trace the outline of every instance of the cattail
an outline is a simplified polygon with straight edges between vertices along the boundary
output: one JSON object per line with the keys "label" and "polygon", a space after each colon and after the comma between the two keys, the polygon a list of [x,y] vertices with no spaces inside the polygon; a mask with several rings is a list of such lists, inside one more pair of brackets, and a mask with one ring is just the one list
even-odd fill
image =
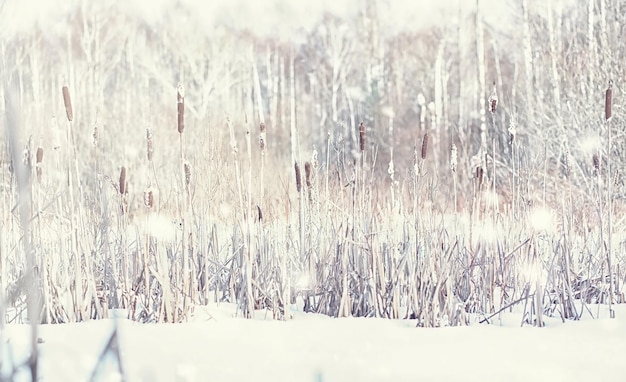
{"label": "cattail", "polygon": [[513,142],[515,138],[516,132],[516,121],[513,119],[511,119],[509,123],[508,131],[509,135],[509,140],[508,142],[510,146]]}
{"label": "cattail", "polygon": [[319,165],[318,157],[318,153],[316,149],[314,149],[312,153],[311,162],[312,169],[317,169]]}
{"label": "cattail", "polygon": [[186,161],[184,163],[185,187],[188,193],[189,190],[189,187],[191,180],[192,173],[190,164]]}
{"label": "cattail", "polygon": [[148,187],[144,192],[144,205],[149,209],[151,209],[154,205],[154,195],[153,191],[151,187]]}
{"label": "cattail", "polygon": [[23,152],[23,163],[26,167],[30,169],[32,166],[32,157],[31,152],[28,146],[27,145]]}
{"label": "cattail", "polygon": [[264,122],[261,122],[260,126],[259,143],[260,148],[262,152],[265,150],[266,140],[266,126]]}
{"label": "cattail", "polygon": [[605,120],[608,122],[612,117],[612,80],[609,80],[608,88],[606,89],[605,98]]}
{"label": "cattail", "polygon": [[312,166],[310,162],[306,161],[305,164],[305,179],[307,188],[311,189],[312,187]]}
{"label": "cattail", "polygon": [[36,175],[38,183],[42,182],[41,181],[42,171],[41,165],[43,157],[44,152],[42,147],[38,147],[37,151],[36,152]]}
{"label": "cattail", "polygon": [[495,114],[497,108],[498,100],[495,81],[493,84],[493,89],[488,101],[489,110],[492,115]]}
{"label": "cattail", "polygon": [[301,173],[299,165],[296,160],[294,167],[295,169],[296,185],[298,194],[299,192],[300,194],[302,186],[301,177]]}
{"label": "cattail", "polygon": [[426,132],[423,138],[421,149],[421,159],[424,160],[425,160],[427,155],[428,149],[428,145],[429,139],[428,132]]}
{"label": "cattail", "polygon": [[261,209],[260,206],[257,205],[258,220],[260,223],[263,219],[263,214]]}
{"label": "cattail", "polygon": [[359,126],[360,146],[360,150],[362,153],[365,149],[366,139],[366,131],[365,126],[363,122],[361,122]]}
{"label": "cattail", "polygon": [[179,82],[177,89],[177,99],[178,121],[178,132],[182,134],[184,130],[184,89],[183,85]]}
{"label": "cattail", "polygon": [[99,138],[99,133],[97,124],[94,124],[93,130],[92,133],[92,145],[93,147],[97,147]]}
{"label": "cattail", "polygon": [[572,158],[569,149],[566,149],[565,154],[564,152],[563,160],[564,174],[566,178],[569,178],[571,175]]}
{"label": "cattail", "polygon": [[36,152],[36,161],[37,165],[40,165],[42,161],[43,157],[43,148],[39,146]]}
{"label": "cattail", "polygon": [[484,172],[483,168],[481,166],[477,166],[479,167],[476,167],[476,178],[477,186],[479,189],[482,185],[483,184]]}
{"label": "cattail", "polygon": [[592,160],[594,171],[594,176],[596,176],[599,174],[600,166],[599,156],[597,154],[593,154]]}
{"label": "cattail", "polygon": [[153,147],[153,136],[151,128],[147,128],[146,133],[147,157],[148,161],[152,161],[154,148]]}
{"label": "cattail", "polygon": [[453,143],[452,142],[450,153],[450,167],[452,171],[452,172],[456,172],[457,162],[457,148],[455,144]]}
{"label": "cattail", "polygon": [[67,86],[63,86],[62,90],[64,103],[66,111],[67,118],[70,123],[73,119],[73,112],[70,95],[69,90]]}
{"label": "cattail", "polygon": [[126,195],[128,192],[128,186],[126,176],[126,169],[123,165],[120,172],[119,183],[119,193],[122,195]]}

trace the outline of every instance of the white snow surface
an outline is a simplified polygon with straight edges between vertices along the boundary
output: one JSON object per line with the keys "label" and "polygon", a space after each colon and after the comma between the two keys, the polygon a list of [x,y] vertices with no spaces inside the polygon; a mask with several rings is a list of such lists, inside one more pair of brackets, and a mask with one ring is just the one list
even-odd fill
{"label": "white snow surface", "polygon": [[[287,321],[272,321],[271,313],[257,312],[255,319],[238,318],[233,304],[213,305],[197,308],[189,323],[177,324],[141,324],[126,320],[118,320],[122,361],[126,381],[380,381],[544,381],[557,382],[625,380],[626,368],[623,362],[626,355],[626,306],[616,306],[616,319],[609,319],[605,306],[590,307],[596,317],[562,323],[561,319],[547,318],[545,327],[520,326],[520,313],[508,313],[494,319],[491,324],[474,324],[462,327],[418,328],[413,320],[392,320],[369,318],[332,318],[320,315],[294,312],[294,318]],[[88,381],[116,321],[100,320],[82,323],[40,326],[40,368],[43,381]],[[28,355],[29,326],[25,325],[8,325],[2,335],[4,361],[8,360],[6,349],[11,348],[18,362]],[[113,358],[108,357],[96,381],[121,381]],[[15,380],[28,380],[27,374],[23,373]]]}

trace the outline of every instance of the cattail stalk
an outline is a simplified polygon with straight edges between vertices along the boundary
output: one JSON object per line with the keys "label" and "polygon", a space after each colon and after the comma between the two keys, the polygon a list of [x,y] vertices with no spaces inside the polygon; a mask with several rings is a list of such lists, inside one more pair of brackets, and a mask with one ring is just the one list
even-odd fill
{"label": "cattail stalk", "polygon": [[607,202],[608,214],[607,218],[608,222],[608,237],[607,260],[609,275],[609,310],[611,318],[615,318],[615,313],[612,306],[614,296],[613,273],[612,261],[613,254],[612,233],[613,229],[612,224],[612,200],[613,202],[612,187],[613,182],[611,170],[612,156],[612,133],[611,129],[612,109],[612,80],[610,80],[605,93],[605,119],[608,138],[607,151]]}
{"label": "cattail stalk", "polygon": [[251,60],[252,62],[253,82],[254,92],[256,100],[259,119],[259,145],[261,152],[260,175],[259,173],[260,180],[259,193],[260,191],[259,199],[262,203],[264,199],[264,179],[265,157],[265,151],[267,138],[266,133],[266,127],[264,115],[263,99],[262,99],[260,79],[258,70],[253,52]]}
{"label": "cattail stalk", "polygon": [[[121,217],[124,227],[127,223],[128,213],[128,197],[127,199],[128,189],[127,172],[126,167],[122,166],[120,172],[118,187],[120,198]],[[122,257],[123,267],[122,273],[124,282],[125,288],[129,288],[130,284],[129,280],[129,273],[130,269],[129,264],[129,258],[126,243],[123,243]]]}
{"label": "cattail stalk", "polygon": [[250,318],[254,317],[255,299],[252,287],[253,279],[253,253],[258,253],[252,247],[253,243],[252,238],[252,185],[252,150],[250,122],[247,116],[252,114],[252,98],[248,104],[250,114],[246,113],[244,120],[245,126],[245,135],[247,158],[247,182],[246,209],[245,214],[246,218],[245,223],[246,230],[244,239],[245,245],[243,253],[244,257],[245,283],[245,298],[246,302],[244,312],[246,316]]}
{"label": "cattail stalk", "polygon": [[[76,172],[78,174],[76,155],[76,148],[74,142],[72,127],[72,122],[74,118],[70,94],[68,86],[62,86],[62,93],[64,104],[66,110],[67,124],[67,142],[70,147],[68,147],[67,165],[68,187],[69,205],[73,209],[75,205],[74,200],[74,195],[72,162],[74,163]],[[82,299],[83,297],[82,256],[79,251],[77,239],[76,235],[71,235],[72,252],[74,253],[75,283],[75,302],[74,311],[76,320],[81,321],[85,314],[82,309],[83,303]],[[78,225],[77,220],[77,214],[71,213],[70,224],[71,232],[76,232]]]}

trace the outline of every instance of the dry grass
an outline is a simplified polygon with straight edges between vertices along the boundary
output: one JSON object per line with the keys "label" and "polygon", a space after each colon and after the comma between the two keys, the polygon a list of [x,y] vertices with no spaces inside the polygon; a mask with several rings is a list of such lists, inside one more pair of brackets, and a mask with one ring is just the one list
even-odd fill
{"label": "dry grass", "polygon": [[[598,95],[561,92],[579,110],[595,109],[590,115],[575,115],[565,122],[541,99],[531,113],[542,124],[530,122],[529,100],[513,98],[523,86],[540,86],[543,79],[498,85],[498,93],[442,96],[455,88],[441,78],[464,79],[442,64],[432,82],[415,84],[423,89],[414,105],[412,93],[394,76],[336,65],[345,55],[358,54],[359,46],[338,47],[336,59],[259,42],[261,54],[240,59],[238,55],[223,55],[233,60],[195,60],[181,64],[184,76],[165,65],[139,81],[122,81],[137,84],[107,101],[90,92],[102,82],[84,84],[74,79],[73,107],[68,86],[49,79],[43,88],[55,96],[38,109],[23,111],[28,126],[47,126],[45,132],[32,128],[35,141],[46,134],[69,137],[58,147],[44,139],[37,146],[34,173],[38,182],[29,182],[33,203],[26,216],[35,228],[29,235],[36,258],[36,288],[41,293],[40,312],[32,321],[60,323],[107,317],[109,308],[126,308],[131,318],[143,322],[180,322],[189,317],[195,305],[236,301],[243,315],[250,318],[256,309],[265,309],[278,319],[287,319],[295,301],[303,301],[305,310],[336,316],[415,318],[420,326],[466,325],[472,319],[491,323],[503,309],[523,306],[522,324],[542,325],[544,314],[577,320],[591,303],[623,303],[623,219],[612,220],[613,210],[623,212],[623,194],[613,180],[624,160],[616,145],[595,146],[587,153],[574,144],[581,131],[559,131],[558,126],[579,126],[601,112]],[[8,321],[20,321],[27,298],[23,282],[28,271],[21,244],[26,236],[13,208],[22,205],[13,174],[2,177],[1,276]],[[610,85],[605,94],[605,124],[594,125],[602,137],[620,124],[617,89]],[[407,40],[407,57],[424,49],[447,56],[446,48]],[[345,90],[363,86],[364,77],[387,83],[357,98]],[[407,78],[422,78],[412,71],[421,66],[399,55],[388,70],[405,67]],[[18,164],[16,150],[30,140],[25,137],[2,162],[6,174]],[[41,123],[60,111],[62,99],[66,111],[67,131],[55,122]],[[231,45],[248,48],[249,41],[229,40],[209,46],[218,51]],[[26,104],[48,99],[27,89],[20,95]],[[187,95],[170,81],[177,76],[186,79]],[[259,145],[251,145],[251,126],[259,126]],[[479,117],[491,113],[493,129],[487,130]],[[169,45],[160,48],[174,56],[188,58]],[[560,175],[560,158],[565,155],[566,178]],[[90,135],[85,126],[93,126],[95,119],[101,128]],[[507,131],[499,116],[512,120]],[[90,113],[92,107],[113,112]],[[466,122],[453,125],[454,116]],[[238,152],[245,139],[245,154]],[[114,73],[125,79],[123,69]]]}

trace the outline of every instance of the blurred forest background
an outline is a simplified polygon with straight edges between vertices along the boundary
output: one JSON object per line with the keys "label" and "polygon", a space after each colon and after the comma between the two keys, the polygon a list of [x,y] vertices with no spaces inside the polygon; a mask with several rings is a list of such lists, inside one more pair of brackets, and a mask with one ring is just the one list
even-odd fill
{"label": "blurred forest background", "polygon": [[[471,181],[485,142],[490,155],[494,139],[501,171],[513,171],[509,129],[512,125],[520,148],[520,175],[531,196],[543,189],[545,170],[553,181],[563,178],[564,164],[570,155],[573,182],[584,196],[593,185],[588,176],[593,173],[592,157],[596,152],[623,160],[624,140],[618,140],[611,153],[602,141],[604,89],[612,78],[618,95],[624,73],[623,15],[626,6],[623,1],[533,2],[507,2],[506,27],[485,23],[483,15],[490,10],[481,2],[451,10],[444,22],[404,31],[389,27],[394,21],[384,20],[386,2],[366,1],[346,15],[327,14],[291,36],[280,30],[257,36],[239,23],[236,29],[225,23],[207,31],[191,8],[171,4],[158,21],[145,21],[114,2],[83,2],[67,13],[62,23],[26,30],[2,40],[3,75],[16,79],[23,111],[24,137],[30,137],[48,153],[63,145],[61,86],[68,85],[73,97],[78,156],[91,156],[93,130],[98,129],[98,145],[104,154],[98,172],[114,177],[122,164],[130,169],[132,188],[139,191],[147,185],[141,177],[147,127],[154,131],[156,172],[166,171],[176,153],[176,110],[171,105],[177,82],[186,87],[188,157],[200,180],[221,164],[210,164],[218,152],[230,150],[225,119],[227,115],[238,125],[236,137],[243,142],[243,122],[246,115],[258,127],[261,107],[267,127],[268,166],[276,170],[274,186],[285,187],[292,168],[290,142],[290,81],[294,81],[298,135],[302,157],[309,157],[314,149],[325,159],[328,150],[356,149],[359,122],[368,128],[368,145],[375,148],[378,179],[388,178],[388,167],[393,155],[396,180],[402,182],[412,169],[414,149],[428,130],[434,158],[425,165],[433,173],[448,169],[449,149],[453,143],[457,146],[461,183]],[[500,101],[493,121],[486,105],[494,84]],[[254,100],[255,69],[259,79],[261,103]],[[615,110],[622,110],[621,97],[615,96]],[[86,177],[95,170],[88,165],[81,169]],[[210,195],[213,191],[198,187],[195,192]],[[621,113],[616,112],[614,127],[620,124]],[[52,162],[44,161],[42,167],[53,169]],[[443,171],[438,181],[448,182]]]}

